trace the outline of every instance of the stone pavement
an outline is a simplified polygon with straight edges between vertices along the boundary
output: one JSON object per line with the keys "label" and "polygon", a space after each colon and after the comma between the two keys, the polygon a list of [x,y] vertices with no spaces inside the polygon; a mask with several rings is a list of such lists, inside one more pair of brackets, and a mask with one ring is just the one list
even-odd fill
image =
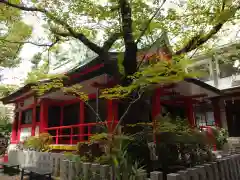
{"label": "stone pavement", "polygon": [[20,176],[10,176],[4,175],[0,175],[0,180],[20,180]]}

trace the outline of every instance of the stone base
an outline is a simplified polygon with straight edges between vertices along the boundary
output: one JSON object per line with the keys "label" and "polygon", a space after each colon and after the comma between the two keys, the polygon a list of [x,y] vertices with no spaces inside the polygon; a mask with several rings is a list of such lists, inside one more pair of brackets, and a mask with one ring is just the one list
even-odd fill
{"label": "stone base", "polygon": [[7,151],[8,153],[11,149],[12,150],[16,149],[17,145],[18,144],[9,144]]}

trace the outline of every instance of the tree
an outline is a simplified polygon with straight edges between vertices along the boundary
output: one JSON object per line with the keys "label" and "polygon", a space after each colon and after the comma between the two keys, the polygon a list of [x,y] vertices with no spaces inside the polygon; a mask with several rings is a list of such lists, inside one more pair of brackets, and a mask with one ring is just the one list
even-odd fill
{"label": "tree", "polygon": [[0,4],[0,27],[1,25],[0,32],[0,67],[13,67],[19,64],[20,60],[19,56],[18,56],[24,44],[24,41],[30,37],[31,35],[32,30],[30,26],[26,25],[22,20],[21,11],[11,7],[5,6],[4,4]]}
{"label": "tree", "polygon": [[8,95],[18,88],[18,86],[12,85],[0,85],[0,97],[3,97]]}
{"label": "tree", "polygon": [[[119,47],[125,50],[124,53],[123,64],[125,76],[133,75],[137,70],[137,51],[141,48],[152,43],[159,35],[163,29],[169,32],[170,36],[175,38],[176,43],[174,47],[174,54],[179,55],[187,53],[204,45],[208,40],[212,38],[222,29],[224,25],[234,21],[240,16],[238,11],[240,7],[239,2],[235,2],[230,0],[216,0],[212,1],[208,0],[201,1],[197,0],[180,1],[176,6],[181,8],[180,11],[172,8],[164,9],[165,0],[161,2],[157,0],[151,1],[136,0],[132,1],[126,0],[109,0],[102,3],[98,1],[79,1],[71,0],[67,2],[51,0],[47,1],[33,1],[27,4],[6,0],[0,0],[1,5],[5,8],[11,8],[21,10],[22,12],[35,13],[43,18],[46,23],[45,27],[49,32],[49,37],[53,42],[50,44],[34,44],[51,48],[55,45],[71,39],[77,40],[81,42],[91,50],[106,60],[109,59],[109,50]],[[94,41],[101,32],[103,41],[98,44]],[[184,15],[181,14],[184,10]]]}

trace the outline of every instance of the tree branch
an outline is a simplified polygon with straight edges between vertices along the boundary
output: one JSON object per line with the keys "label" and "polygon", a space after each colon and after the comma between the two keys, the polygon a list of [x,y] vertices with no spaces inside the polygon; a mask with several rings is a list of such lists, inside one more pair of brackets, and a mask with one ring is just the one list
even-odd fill
{"label": "tree branch", "polygon": [[103,46],[103,48],[106,52],[107,51],[111,48],[114,43],[122,34],[123,33],[115,33],[111,35],[108,40],[106,40]]}
{"label": "tree branch", "polygon": [[143,29],[139,37],[136,42],[137,45],[140,41],[143,35],[144,35],[148,28],[151,22],[156,16],[159,12],[164,4],[165,4],[166,0],[163,0],[161,5],[160,6],[149,20],[146,24],[145,28]]}
{"label": "tree branch", "polygon": [[89,40],[86,36],[81,33],[77,33],[75,32],[73,36],[70,32],[58,32],[58,31],[54,29],[50,29],[52,30],[50,31],[56,35],[58,35],[64,37],[73,37],[81,41],[83,44],[96,53],[100,56],[101,55],[104,53],[103,49],[94,43]]}
{"label": "tree branch", "polygon": [[123,122],[124,118],[127,114],[133,104],[134,104],[139,100],[141,99],[143,93],[142,92],[138,92],[138,97],[134,100],[131,102],[130,103],[127,108],[126,110],[121,117],[118,122],[116,126],[113,131],[113,134],[115,134],[118,128],[121,124]]}
{"label": "tree branch", "polygon": [[93,51],[99,55],[101,55],[103,52],[102,48],[101,48],[97,45],[89,40],[84,34],[75,32],[70,25],[53,15],[51,13],[44,9],[33,7],[26,7],[22,5],[20,5],[14,4],[6,0],[0,0],[0,3],[2,3],[8,6],[10,6],[24,11],[35,12],[40,12],[46,15],[48,18],[56,23],[61,25],[65,28],[66,28],[68,32],[60,33],[61,32],[51,31],[54,33],[60,36],[67,37],[65,36],[70,36],[75,38],[79,40],[85,45]]}
{"label": "tree branch", "polygon": [[[199,34],[195,36],[191,39],[189,41],[183,48],[174,53],[176,55],[180,55],[191,51],[197,48],[205,43],[216,34],[219,32],[222,27],[228,20],[229,19],[225,19],[225,20],[218,23],[214,26],[212,28],[207,34],[203,35]],[[240,8],[239,4],[237,7],[233,8],[232,12],[233,11],[237,12],[236,11]],[[225,7],[225,3],[222,7],[223,8]],[[222,9],[222,13],[224,10],[225,9]]]}
{"label": "tree branch", "polygon": [[59,40],[59,39],[50,44],[41,44],[29,41],[13,41],[0,38],[0,41],[7,42],[7,43],[20,44],[30,44],[41,47],[51,47],[55,45]]}
{"label": "tree branch", "polygon": [[210,30],[211,31],[204,36],[199,35],[201,34],[195,36],[191,39],[189,41],[183,48],[174,53],[176,55],[180,55],[191,51],[195,49],[200,46],[206,42],[216,34],[222,27],[224,23],[220,23],[216,25]]}

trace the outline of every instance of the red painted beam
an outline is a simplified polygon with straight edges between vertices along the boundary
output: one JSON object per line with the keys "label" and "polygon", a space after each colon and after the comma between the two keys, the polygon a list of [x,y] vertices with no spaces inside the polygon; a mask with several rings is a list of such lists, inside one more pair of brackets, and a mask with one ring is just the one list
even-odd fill
{"label": "red painted beam", "polygon": [[104,63],[100,63],[102,64],[99,64],[89,68],[87,68],[83,71],[82,72],[71,75],[70,78],[77,78],[81,76],[89,73],[97,70],[103,67],[104,67]]}
{"label": "red painted beam", "polygon": [[30,90],[30,91],[14,99],[13,102],[21,102],[21,101],[30,97],[34,94],[34,92]]}
{"label": "red painted beam", "polygon": [[90,85],[94,87],[96,88],[103,89],[107,88],[111,88],[117,85],[118,83],[114,80],[110,80],[109,82],[105,83],[101,83],[95,82]]}

